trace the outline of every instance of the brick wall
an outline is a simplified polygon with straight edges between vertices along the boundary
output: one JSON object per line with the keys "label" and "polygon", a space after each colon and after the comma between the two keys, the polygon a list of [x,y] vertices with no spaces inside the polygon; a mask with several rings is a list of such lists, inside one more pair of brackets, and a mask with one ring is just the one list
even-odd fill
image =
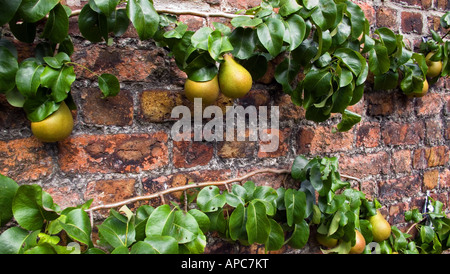
{"label": "brick wall", "polygon": [[[331,130],[338,122],[338,116],[318,125],[305,120],[303,109],[296,107],[273,80],[273,66],[269,65],[269,71],[265,76],[254,83],[252,91],[244,98],[233,101],[221,97],[218,104],[223,107],[230,105],[280,106],[280,146],[277,151],[268,153],[262,152],[258,141],[233,142],[229,141],[215,142],[173,141],[170,130],[174,122],[169,118],[172,108],[181,104],[192,106],[181,93],[186,75],[179,71],[165,49],[158,47],[151,41],[140,41],[132,28],[120,38],[115,38],[112,46],[89,43],[80,36],[75,18],[71,18],[70,30],[75,44],[75,52],[72,59],[97,73],[111,73],[116,75],[121,83],[121,92],[117,97],[102,100],[94,76],[80,69],[76,70],[78,80],[73,84],[72,93],[78,108],[74,113],[75,125],[72,135],[65,141],[55,144],[43,144],[32,137],[28,122],[21,110],[8,106],[4,96],[0,94],[0,173],[10,176],[21,184],[37,183],[43,186],[61,207],[77,205],[90,198],[94,199],[94,205],[118,201],[137,195],[142,195],[193,181],[197,182],[232,178],[261,167],[289,167],[296,155],[301,154],[311,157],[318,155],[339,157],[341,173],[362,178],[362,190],[370,197],[376,197],[383,205],[382,211],[390,223],[403,227],[403,211],[422,206],[426,190],[432,190],[432,195],[448,205],[450,182],[449,148],[450,140],[450,79],[442,79],[432,86],[425,97],[412,99],[405,97],[400,90],[374,91],[371,82],[367,82],[364,97],[352,110],[362,115],[362,121],[349,132],[331,134]],[[365,0],[356,2],[362,7],[374,28],[386,26],[404,35],[407,44],[417,49],[420,39],[432,29],[439,32],[439,17],[450,8],[450,0]],[[156,7],[163,7],[230,12],[259,5],[258,0],[234,1],[165,1],[155,0]],[[259,252],[259,246],[245,247],[218,241],[208,247],[208,252]],[[253,182],[278,187],[285,176],[269,174],[252,177]],[[203,18],[185,15],[179,17],[194,30],[207,24]],[[21,59],[26,58],[33,48],[17,41]],[[74,9],[78,9],[88,1],[69,0],[65,2]],[[313,241],[302,252],[316,252]],[[180,194],[175,193],[165,199],[178,199]],[[227,23],[226,19],[212,18],[223,23]],[[158,205],[160,201],[154,199],[153,204]]]}

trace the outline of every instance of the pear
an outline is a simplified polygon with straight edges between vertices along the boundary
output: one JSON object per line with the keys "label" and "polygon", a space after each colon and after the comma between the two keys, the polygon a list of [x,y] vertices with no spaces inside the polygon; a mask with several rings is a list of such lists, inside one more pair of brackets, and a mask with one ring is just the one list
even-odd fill
{"label": "pear", "polygon": [[356,241],[354,246],[352,246],[349,252],[349,254],[360,254],[365,250],[366,242],[364,236],[357,230],[355,230],[355,237]]}
{"label": "pear", "polygon": [[217,99],[220,91],[219,88],[218,76],[217,75],[209,81],[201,82],[194,81],[189,79],[186,80],[184,88],[185,95],[190,101],[194,102],[194,98],[201,98],[204,105],[210,105],[214,103]]}
{"label": "pear", "polygon": [[230,54],[226,54],[224,57],[224,62],[220,64],[219,73],[219,83],[221,92],[226,96],[230,98],[240,98],[246,95],[250,90],[252,86],[252,79],[251,75],[242,65],[238,64]]}
{"label": "pear", "polygon": [[377,214],[373,216],[370,216],[368,219],[372,226],[373,240],[376,242],[380,242],[385,240],[390,237],[391,231],[391,227],[390,225],[383,216],[380,212],[381,211],[377,210]]}
{"label": "pear", "polygon": [[329,237],[328,236],[323,234],[317,233],[316,235],[316,239],[318,242],[320,244],[326,247],[331,248],[335,247],[338,243],[338,240],[333,238]]}

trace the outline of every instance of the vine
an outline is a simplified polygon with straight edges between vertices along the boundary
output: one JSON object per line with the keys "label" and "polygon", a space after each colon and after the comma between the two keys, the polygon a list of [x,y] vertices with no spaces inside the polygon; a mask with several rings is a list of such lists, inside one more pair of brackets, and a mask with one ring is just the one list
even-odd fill
{"label": "vine", "polygon": [[[6,229],[0,236],[0,253],[132,253],[204,253],[209,233],[216,232],[225,240],[245,245],[263,244],[266,251],[277,250],[287,245],[295,249],[302,249],[310,239],[310,231],[314,229],[320,234],[336,241],[335,247],[322,249],[323,253],[348,253],[355,244],[357,231],[361,232],[365,240],[363,253],[372,253],[370,244],[373,240],[373,226],[369,220],[381,206],[377,200],[368,200],[363,192],[352,188],[350,182],[341,180],[345,175],[339,174],[337,158],[317,157],[309,160],[303,156],[297,156],[290,169],[260,169],[239,177],[223,181],[198,183],[172,188],[150,195],[137,197],[112,204],[91,207],[92,199],[78,206],[61,209],[39,185],[19,185],[8,177],[0,176],[1,199],[0,204],[2,226],[14,218],[18,225]],[[405,234],[393,225],[391,235],[377,244],[377,253],[440,253],[450,247],[450,219],[446,216],[441,202],[426,197],[424,213],[415,208],[405,213],[405,220],[415,222]],[[294,188],[259,186],[247,179],[259,173],[289,174],[298,185]],[[157,207],[141,204],[134,213],[127,206],[179,191],[185,191],[179,203],[163,204]],[[97,225],[99,239],[95,244],[92,239],[94,222],[87,214],[110,208],[109,216]],[[419,232],[415,238],[409,233],[413,227],[417,227]],[[83,245],[82,249],[72,249],[74,242]],[[221,191],[218,186],[226,186],[226,190]]]}
{"label": "vine", "polygon": [[[36,56],[18,63],[16,50],[13,43],[5,37],[0,36],[0,93],[5,93],[8,101],[13,106],[22,107],[32,122],[42,121],[56,111],[64,100],[71,109],[76,108],[70,94],[71,85],[76,79],[70,57],[74,49],[69,32],[69,17],[78,15],[78,26],[83,38],[95,43],[104,41],[111,45],[110,35],[119,36],[126,32],[131,22],[141,40],[153,39],[159,46],[169,49],[177,65],[192,81],[209,81],[218,74],[217,64],[223,62],[223,55],[230,53],[257,79],[266,73],[268,62],[280,55],[282,61],[275,67],[275,79],[282,87],[284,92],[291,95],[292,101],[306,109],[306,119],[318,122],[326,121],[333,113],[341,113],[342,120],[337,126],[337,131],[347,131],[360,121],[360,115],[349,111],[348,107],[360,101],[363,95],[366,78],[371,72],[375,79],[375,89],[395,89],[400,81],[400,90],[409,96],[423,96],[428,66],[424,55],[433,52],[432,61],[441,61],[443,65],[439,76],[433,77],[433,83],[440,77],[447,76],[450,70],[449,55],[449,42],[432,31],[432,38],[421,47],[421,53],[413,53],[404,46],[403,37],[386,28],[380,28],[371,33],[369,23],[361,8],[351,1],[339,0],[263,0],[260,6],[235,14],[190,11],[156,10],[150,0],[91,0],[81,10],[73,11],[58,0],[12,0],[2,2],[4,8],[0,13],[0,26],[8,23],[10,32],[21,42],[32,43],[36,40],[39,24],[44,23],[44,28],[39,34],[39,42],[36,47]],[[217,17],[230,18],[233,29],[223,24],[215,22],[194,32],[189,30],[187,25],[178,21],[175,15],[190,14],[206,18]],[[110,74],[96,75],[104,97],[117,95],[120,88],[117,78]],[[450,24],[450,12],[441,17],[441,26],[446,29]],[[299,79],[301,72],[305,77]]]}

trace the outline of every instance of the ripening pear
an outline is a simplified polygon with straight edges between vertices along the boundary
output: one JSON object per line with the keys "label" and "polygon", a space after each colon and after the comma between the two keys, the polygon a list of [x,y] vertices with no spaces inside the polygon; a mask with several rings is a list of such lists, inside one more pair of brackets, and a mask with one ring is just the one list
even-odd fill
{"label": "ripening pear", "polygon": [[388,239],[391,233],[391,227],[390,225],[383,216],[380,212],[381,211],[377,210],[377,214],[368,218],[369,222],[371,223],[372,227],[373,240],[376,242],[380,242],[385,240]]}
{"label": "ripening pear", "polygon": [[316,235],[316,239],[318,242],[320,244],[326,247],[332,248],[336,246],[338,244],[338,240],[333,238],[329,237],[328,236],[323,234],[317,233]]}
{"label": "ripening pear", "polygon": [[217,99],[220,91],[219,88],[218,76],[216,75],[214,78],[208,81],[200,82],[195,81],[187,79],[184,87],[185,95],[190,101],[194,102],[194,98],[201,98],[204,105],[210,105],[214,103]]}
{"label": "ripening pear", "polygon": [[38,122],[31,122],[31,129],[34,136],[38,139],[43,142],[56,142],[61,141],[68,137],[71,133],[74,125],[72,114],[70,110],[67,105],[63,101],[60,105],[57,111],[56,111],[49,116],[43,120]]}
{"label": "ripening pear", "polygon": [[357,230],[355,230],[355,237],[356,241],[354,246],[352,246],[349,252],[349,254],[360,254],[365,250],[366,242],[364,236]]}
{"label": "ripening pear", "polygon": [[230,54],[226,54],[224,57],[224,62],[220,64],[219,73],[219,83],[221,92],[226,96],[230,98],[240,98],[246,95],[250,90],[252,86],[252,79],[251,75],[242,65],[238,64]]}

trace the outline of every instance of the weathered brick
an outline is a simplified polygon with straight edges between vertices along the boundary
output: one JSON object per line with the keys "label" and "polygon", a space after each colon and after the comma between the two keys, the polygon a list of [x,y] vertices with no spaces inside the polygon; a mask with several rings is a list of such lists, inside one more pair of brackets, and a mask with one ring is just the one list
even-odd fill
{"label": "weathered brick", "polygon": [[[264,134],[275,134],[273,135],[278,136],[278,140],[276,140],[276,138],[270,141],[264,141],[260,140],[260,145],[258,153],[258,157],[261,158],[269,157],[272,158],[281,157],[287,155],[289,149],[290,129],[291,128],[285,128],[280,130],[274,129],[269,129],[263,130]],[[278,141],[278,148],[274,151],[273,152],[269,152],[263,151],[262,145],[268,146],[272,147],[277,145],[276,142]]]}
{"label": "weathered brick", "polygon": [[126,90],[122,90],[116,96],[103,99],[99,89],[89,88],[82,91],[81,96],[82,101],[81,104],[82,114],[84,118],[84,122],[90,124],[123,126],[132,125],[133,121],[133,99],[130,92]]}
{"label": "weathered brick", "polygon": [[180,91],[160,90],[150,90],[142,92],[140,99],[140,107],[141,117],[150,122],[162,122],[166,121],[171,120],[171,113],[173,108],[179,105],[183,105],[182,95]]}
{"label": "weathered brick", "polygon": [[442,99],[442,95],[434,93],[428,93],[427,95],[417,99],[417,114],[420,118],[420,116],[435,115],[440,113],[441,112],[444,105],[444,101]]}
{"label": "weathered brick", "polygon": [[423,23],[422,20],[422,15],[421,13],[413,12],[402,12],[401,15],[401,28],[403,33],[409,33],[422,34]]}
{"label": "weathered brick", "polygon": [[398,31],[399,29],[399,25],[397,22],[397,10],[384,6],[380,6],[376,11],[376,24],[378,28],[383,27],[387,27],[394,31]]}
{"label": "weathered brick", "polygon": [[305,117],[305,111],[303,107],[295,105],[292,101],[290,95],[286,94],[282,94],[276,98],[275,99],[275,105],[279,107],[280,121],[287,120],[295,120],[304,119]]}
{"label": "weathered brick", "polygon": [[379,181],[379,195],[378,200],[383,203],[390,201],[400,200],[403,198],[413,197],[417,195],[421,192],[421,181],[417,175],[412,175],[410,176],[402,177],[385,181]]}
{"label": "weathered brick", "polygon": [[297,136],[297,150],[299,154],[306,153],[316,154],[334,152],[348,150],[352,148],[354,135],[352,131],[344,132],[338,132],[334,133],[331,131],[331,127],[326,126],[308,127],[301,127]]}
{"label": "weathered brick", "polygon": [[439,171],[435,169],[436,170],[429,170],[424,172],[423,180],[424,188],[430,190],[436,188],[438,185],[439,175]]}
{"label": "weathered brick", "polygon": [[222,158],[247,158],[254,157],[255,152],[257,143],[254,141],[249,140],[249,135],[250,129],[246,129],[245,134],[245,141],[238,141],[237,138],[233,140],[227,141],[226,138],[226,134],[224,133],[223,141],[218,142],[218,150],[217,155]]}
{"label": "weathered brick", "polygon": [[168,164],[168,150],[167,145],[168,137],[165,132],[162,131],[150,134],[126,134],[104,135],[84,135],[71,137],[59,143],[59,161],[61,169],[65,172],[84,173],[109,173],[113,172],[126,173],[140,172],[147,170],[151,170],[162,167]]}
{"label": "weathered brick", "polygon": [[414,101],[408,98],[401,93],[396,91],[396,92],[387,93],[385,92],[377,92],[365,93],[364,97],[367,113],[367,115],[372,116],[380,116],[397,115],[401,117],[409,117],[414,111]]}
{"label": "weathered brick", "polygon": [[411,158],[411,151],[409,150],[399,150],[401,151],[397,151],[393,152],[392,159],[392,170],[397,173],[410,172],[411,172],[412,161]]}
{"label": "weathered brick", "polygon": [[432,119],[427,119],[425,122],[426,131],[425,140],[427,144],[431,145],[438,144],[443,138],[442,131],[443,127],[441,122],[440,119],[430,120]]}
{"label": "weathered brick", "polygon": [[196,16],[192,15],[180,15],[178,19],[179,19],[179,21],[184,23],[187,25],[188,25],[189,30],[195,31],[203,27],[205,23],[205,20],[201,17]]}
{"label": "weathered brick", "polygon": [[73,187],[69,186],[48,187],[44,185],[43,189],[48,193],[50,194],[52,198],[54,203],[58,204],[62,210],[63,209],[67,207],[75,207],[83,203],[84,201],[83,197],[76,191]]}
{"label": "weathered brick", "polygon": [[446,11],[450,10],[450,1],[448,0],[435,0],[435,6],[440,10]]}
{"label": "weathered brick", "polygon": [[442,173],[441,171],[440,178],[440,187],[443,188],[449,188],[450,186],[450,169],[446,168]]}
{"label": "weathered brick", "polygon": [[173,158],[174,166],[178,168],[186,168],[198,166],[203,166],[209,163],[213,156],[213,143],[209,142],[205,142],[195,141],[190,141],[174,141],[173,154]]}
{"label": "weathered brick", "polygon": [[4,94],[0,94],[0,129],[16,129],[26,127],[31,123],[27,120],[25,113],[22,108],[17,108],[12,106],[8,103]]}
{"label": "weathered brick", "polygon": [[431,7],[432,1],[433,0],[393,0],[394,2],[401,3],[405,3],[409,5],[407,6],[415,6],[420,7],[424,9],[427,9]]}
{"label": "weathered brick", "polygon": [[376,16],[376,12],[374,8],[374,6],[369,3],[361,2],[356,2],[361,8],[363,11],[371,26],[375,24]]}
{"label": "weathered brick", "polygon": [[51,155],[49,152],[49,148],[44,144],[33,137],[26,138],[7,141],[0,141],[0,173],[6,176],[8,176],[17,181],[25,181],[36,180],[52,174],[55,164]]}
{"label": "weathered brick", "polygon": [[404,124],[396,122],[387,122],[382,128],[382,136],[383,140],[386,145],[410,145],[419,143],[424,137],[425,131],[423,123],[419,121],[420,122],[416,122],[408,123]]}
{"label": "weathered brick", "polygon": [[356,140],[356,146],[360,147],[361,146],[370,148],[375,147],[376,147],[380,144],[381,132],[380,126],[379,123],[371,122],[363,122],[357,125]]}
{"label": "weathered brick", "polygon": [[445,146],[436,146],[438,147],[425,148],[415,149],[413,157],[413,167],[416,169],[424,169],[428,167],[442,166],[448,163],[449,159],[449,149]]}
{"label": "weathered brick", "polygon": [[388,153],[381,151],[375,153],[367,154],[349,155],[345,154],[341,154],[339,160],[340,169],[341,173],[360,178],[363,178],[369,175],[386,174],[390,171],[390,161]]}

